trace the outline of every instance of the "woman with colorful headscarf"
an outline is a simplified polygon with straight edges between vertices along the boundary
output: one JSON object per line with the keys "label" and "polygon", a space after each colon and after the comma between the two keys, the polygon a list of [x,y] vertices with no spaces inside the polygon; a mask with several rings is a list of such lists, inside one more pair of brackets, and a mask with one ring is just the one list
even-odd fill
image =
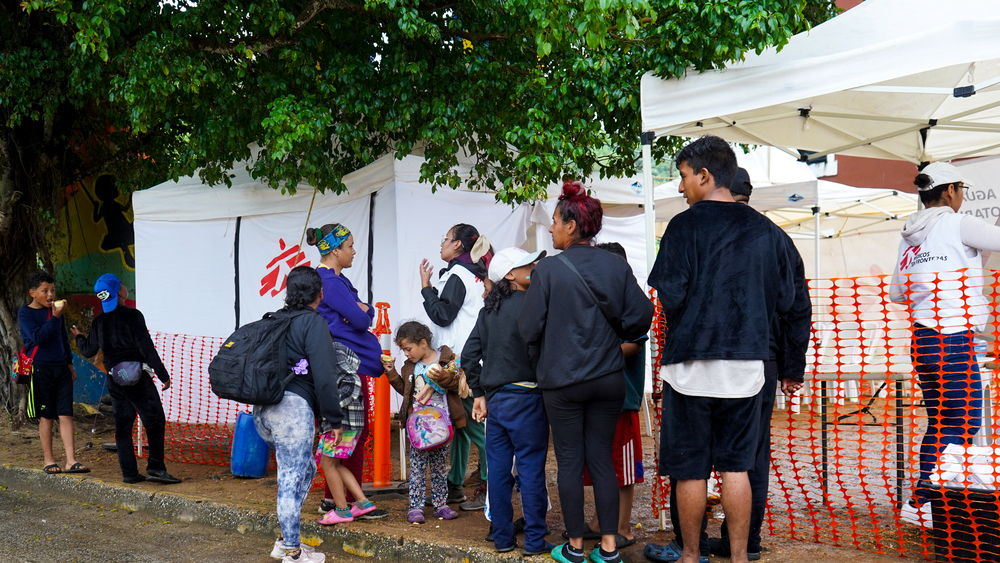
{"label": "woman with colorful headscarf", "polygon": [[[383,374],[381,347],[377,339],[370,331],[375,312],[371,304],[361,301],[357,290],[342,271],[352,266],[356,253],[353,236],[348,228],[338,223],[325,225],[320,228],[310,228],[307,232],[307,244],[317,247],[321,257],[317,270],[322,281],[324,296],[317,310],[327,322],[332,337],[352,350],[360,358],[359,374],[362,385],[362,396],[366,413],[370,410],[369,388],[372,384],[370,380]],[[369,432],[367,420],[358,437],[358,446],[351,456],[341,462],[359,482],[363,482],[364,448]],[[325,489],[320,512],[326,513],[335,507],[329,487]],[[387,516],[387,512],[380,509],[359,517],[359,519],[377,519]]]}

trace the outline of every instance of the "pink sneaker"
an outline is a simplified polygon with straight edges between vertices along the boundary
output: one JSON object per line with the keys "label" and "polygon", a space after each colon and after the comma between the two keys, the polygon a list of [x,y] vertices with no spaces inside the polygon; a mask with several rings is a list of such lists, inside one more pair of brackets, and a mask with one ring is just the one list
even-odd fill
{"label": "pink sneaker", "polygon": [[359,507],[359,503],[356,502],[351,505],[351,514],[352,518],[356,518],[374,511],[378,508],[376,505],[370,501],[366,501],[367,504]]}
{"label": "pink sneaker", "polygon": [[435,510],[434,515],[437,518],[445,520],[451,520],[456,518],[460,515],[451,508],[446,505]]}
{"label": "pink sneaker", "polygon": [[332,525],[342,523],[352,522],[354,519],[353,515],[344,516],[338,513],[336,509],[328,512],[321,518],[316,521],[323,525]]}

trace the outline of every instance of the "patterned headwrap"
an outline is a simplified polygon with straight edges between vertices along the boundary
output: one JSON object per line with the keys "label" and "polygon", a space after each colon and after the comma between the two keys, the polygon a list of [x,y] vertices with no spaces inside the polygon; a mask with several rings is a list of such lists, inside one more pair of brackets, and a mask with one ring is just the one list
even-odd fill
{"label": "patterned headwrap", "polygon": [[[352,234],[344,225],[336,224],[332,230],[327,235],[322,237],[318,237],[317,247],[321,255],[327,255],[335,249],[342,245],[345,240]],[[320,233],[320,229],[316,229],[318,236]]]}

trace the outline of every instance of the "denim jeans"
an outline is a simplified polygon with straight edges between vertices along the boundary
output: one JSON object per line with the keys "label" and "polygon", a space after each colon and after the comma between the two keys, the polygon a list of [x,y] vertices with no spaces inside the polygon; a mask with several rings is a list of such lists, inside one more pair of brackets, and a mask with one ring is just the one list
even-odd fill
{"label": "denim jeans", "polygon": [[305,399],[286,390],[280,403],[272,405],[254,407],[254,417],[255,427],[263,440],[274,447],[278,471],[277,480],[278,484],[276,509],[285,549],[294,549],[300,546],[301,509],[316,472],[313,443],[316,430],[313,410]]}
{"label": "denim jeans", "polygon": [[927,414],[927,429],[920,448],[920,466],[919,479],[928,480],[938,461],[938,457],[948,444],[967,445],[982,426],[983,388],[979,369],[973,350],[972,333],[968,331],[954,334],[942,334],[933,329],[916,325],[913,334],[913,361]]}

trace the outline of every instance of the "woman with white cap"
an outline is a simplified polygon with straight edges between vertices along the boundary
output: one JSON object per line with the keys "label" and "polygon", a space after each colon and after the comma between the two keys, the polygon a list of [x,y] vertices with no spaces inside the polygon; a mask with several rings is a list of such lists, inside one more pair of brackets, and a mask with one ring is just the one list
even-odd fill
{"label": "woman with white cap", "polygon": [[[948,163],[934,163],[925,167],[914,181],[924,208],[910,217],[904,226],[890,289],[890,300],[906,304],[910,310],[913,330],[911,353],[928,418],[927,429],[920,447],[920,480],[928,480],[942,452],[948,444],[967,445],[982,426],[983,386],[973,347],[973,335],[983,331],[989,315],[989,300],[982,294],[984,285],[982,251],[1000,251],[1000,228],[969,215],[959,213],[967,187],[959,169]],[[930,506],[919,486],[910,501],[902,508],[901,518],[917,525],[930,527]]]}
{"label": "woman with white cap", "polygon": [[486,429],[486,440],[488,451],[488,489],[492,539],[499,553],[510,551],[516,547],[511,498],[514,485],[512,469],[516,466],[525,525],[524,555],[534,555],[549,552],[553,546],[545,541],[548,498],[545,485],[545,467],[549,440],[548,423],[541,392],[538,387],[534,362],[530,361],[528,347],[519,332],[518,321],[522,312],[535,263],[545,255],[545,251],[528,252],[519,248],[505,248],[493,257],[488,272],[492,287],[460,357],[474,398],[473,418],[480,423],[489,417],[490,422]]}

